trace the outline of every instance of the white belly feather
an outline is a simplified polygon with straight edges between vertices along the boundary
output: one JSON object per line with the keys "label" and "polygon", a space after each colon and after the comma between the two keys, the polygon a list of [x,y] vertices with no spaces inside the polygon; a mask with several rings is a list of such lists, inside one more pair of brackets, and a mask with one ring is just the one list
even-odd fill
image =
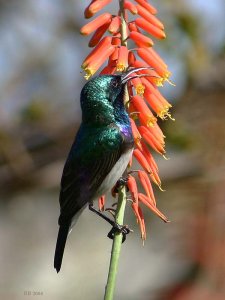
{"label": "white belly feather", "polygon": [[98,193],[97,197],[99,197],[104,194],[111,188],[115,185],[118,180],[123,174],[128,164],[132,154],[133,150],[132,148],[131,150],[129,150],[123,154],[121,156],[110,172],[103,181],[98,191]]}

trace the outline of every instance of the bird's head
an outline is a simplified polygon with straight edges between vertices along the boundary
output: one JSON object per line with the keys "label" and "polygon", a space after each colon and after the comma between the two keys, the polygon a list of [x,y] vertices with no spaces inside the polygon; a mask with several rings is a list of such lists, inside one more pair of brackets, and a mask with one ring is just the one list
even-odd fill
{"label": "bird's head", "polygon": [[92,122],[96,123],[109,124],[115,121],[114,111],[116,106],[120,105],[120,108],[124,108],[123,104],[125,87],[128,81],[134,78],[144,76],[142,75],[134,75],[133,73],[149,68],[142,67],[144,68],[138,68],[132,69],[126,72],[119,75],[101,75],[93,78],[86,83],[83,88],[81,92],[81,102],[82,116],[83,122]]}

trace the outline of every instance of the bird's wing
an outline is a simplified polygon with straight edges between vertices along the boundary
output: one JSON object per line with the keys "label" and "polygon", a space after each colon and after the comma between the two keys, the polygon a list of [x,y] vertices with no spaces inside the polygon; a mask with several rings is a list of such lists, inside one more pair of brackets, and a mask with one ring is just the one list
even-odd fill
{"label": "bird's wing", "polygon": [[124,150],[123,147],[123,137],[117,127],[111,127],[106,130],[94,129],[86,130],[80,129],[80,130],[72,147],[68,158],[64,168],[61,183],[60,201],[61,211],[61,215],[58,223],[63,223],[67,220],[72,218],[81,208],[91,200],[107,175],[119,159]]}

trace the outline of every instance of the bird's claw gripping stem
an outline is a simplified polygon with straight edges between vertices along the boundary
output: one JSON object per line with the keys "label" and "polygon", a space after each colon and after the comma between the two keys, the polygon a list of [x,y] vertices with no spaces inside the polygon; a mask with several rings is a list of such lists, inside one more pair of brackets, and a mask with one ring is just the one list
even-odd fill
{"label": "bird's claw gripping stem", "polygon": [[110,231],[107,236],[111,239],[114,239],[115,234],[118,233],[122,233],[123,237],[122,238],[122,243],[124,243],[126,239],[126,235],[130,233],[132,231],[127,225],[123,226],[125,225],[119,225],[119,224],[115,222],[115,224]]}
{"label": "bird's claw gripping stem", "polygon": [[132,230],[126,225],[120,225],[116,222],[112,220],[96,209],[94,208],[92,203],[89,204],[89,209],[98,215],[105,220],[110,224],[113,226],[111,230],[110,231],[107,236],[111,239],[113,239],[115,235],[115,233],[122,233],[123,236],[122,243],[126,240],[126,235],[129,234]]}

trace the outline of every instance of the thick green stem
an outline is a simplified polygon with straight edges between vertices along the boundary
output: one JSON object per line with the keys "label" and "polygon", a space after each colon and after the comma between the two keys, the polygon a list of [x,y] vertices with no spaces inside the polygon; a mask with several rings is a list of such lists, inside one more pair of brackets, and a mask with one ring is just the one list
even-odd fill
{"label": "thick green stem", "polygon": [[[105,292],[104,300],[113,300],[114,290],[115,290],[116,278],[118,268],[120,252],[121,251],[122,239],[122,234],[120,233],[115,233],[115,237],[114,238],[112,247],[110,264],[109,269],[108,277]],[[123,187],[119,189],[119,191],[118,202],[115,221],[119,224],[123,224],[124,215],[126,204],[126,189],[127,188]]]}

